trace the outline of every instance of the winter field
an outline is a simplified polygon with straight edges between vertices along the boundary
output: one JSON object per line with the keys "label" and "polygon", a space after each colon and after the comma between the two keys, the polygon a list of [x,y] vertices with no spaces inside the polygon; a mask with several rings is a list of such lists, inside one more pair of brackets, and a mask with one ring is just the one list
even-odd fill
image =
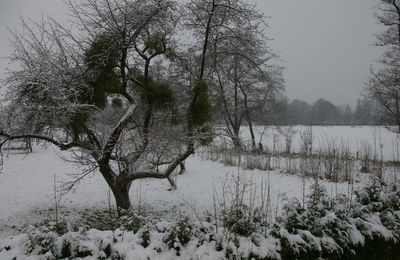
{"label": "winter field", "polygon": [[[150,216],[162,221],[173,222],[185,214],[195,221],[201,221],[221,210],[223,204],[232,203],[239,193],[243,195],[242,202],[251,205],[255,208],[267,205],[267,223],[273,223],[282,213],[282,206],[295,197],[302,203],[311,191],[311,185],[315,184],[316,179],[311,176],[303,176],[294,172],[288,172],[282,164],[276,164],[274,169],[251,169],[226,163],[226,154],[216,156],[211,148],[202,148],[186,161],[186,173],[174,177],[177,184],[177,190],[171,190],[168,181],[151,179],[134,182],[130,192],[134,212],[141,215]],[[62,193],[62,185],[81,172],[79,166],[70,161],[68,153],[62,152],[51,146],[36,145],[33,154],[18,150],[3,151],[4,162],[0,175],[0,239],[5,243],[9,237],[27,229],[31,225],[62,219],[74,222],[90,211],[115,209],[115,204],[109,189],[99,173],[94,173],[82,180],[77,186],[67,193]],[[383,157],[384,161],[395,161],[398,156],[398,137],[383,127],[360,127],[337,126],[333,127],[313,127],[313,146],[323,150],[329,143],[349,146],[353,157],[368,146],[372,157]],[[331,181],[318,176],[318,183],[324,186],[329,196],[334,197],[341,194],[350,199],[354,192],[371,183],[375,173],[360,173],[361,162],[354,162],[351,180],[343,181]],[[272,149],[275,143],[276,150],[284,150],[285,138],[274,128],[256,127],[257,142],[262,142],[264,149]],[[301,149],[301,133],[308,127],[298,126],[292,129],[293,135],[290,149],[295,153]],[[387,183],[397,180],[397,167],[384,163],[383,178]],[[249,140],[245,127],[241,133],[245,140]],[[247,155],[241,155],[239,161],[249,160]],[[0,259],[6,259],[6,254],[0,250]],[[212,255],[207,259],[221,259]],[[229,156],[237,156],[234,151]]]}
{"label": "winter field", "polygon": [[[348,146],[353,154],[362,153],[366,149],[370,150],[371,155],[380,160],[382,155],[384,161],[399,160],[399,136],[385,127],[379,126],[312,126],[311,131],[313,142],[314,150],[325,149],[329,146]],[[297,153],[301,150],[302,141],[301,135],[310,130],[308,126],[294,126],[292,127],[282,126],[280,132],[274,126],[256,126],[254,129],[257,143],[261,142],[265,149],[272,150],[275,142],[276,151],[285,151],[285,136],[291,135],[291,152]],[[240,133],[241,137],[248,143],[250,142],[250,134],[247,127],[242,127]]]}

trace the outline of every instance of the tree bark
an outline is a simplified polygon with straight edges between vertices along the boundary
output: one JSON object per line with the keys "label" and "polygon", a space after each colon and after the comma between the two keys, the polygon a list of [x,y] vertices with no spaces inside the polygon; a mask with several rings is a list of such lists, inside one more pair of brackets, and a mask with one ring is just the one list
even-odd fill
{"label": "tree bark", "polygon": [[131,208],[131,204],[129,196],[129,192],[131,185],[132,181],[127,177],[127,172],[122,172],[118,175],[115,174],[110,167],[107,162],[99,161],[99,170],[103,177],[106,181],[110,188],[113,193],[115,200],[117,208],[118,215],[121,216],[121,210],[128,210]]}
{"label": "tree bark", "polygon": [[235,127],[233,132],[233,136],[231,136],[232,141],[235,149],[241,150],[242,148],[242,144],[241,139],[239,135],[240,128],[236,127]]}
{"label": "tree bark", "polygon": [[252,147],[252,151],[255,152],[257,148],[256,145],[255,136],[252,123],[250,118],[249,120],[248,118],[248,124],[251,137]]}
{"label": "tree bark", "polygon": [[243,87],[240,87],[241,90],[244,97],[244,102],[246,118],[248,123],[250,133],[251,137],[252,147],[252,151],[256,151],[256,147],[255,136],[252,123],[250,112],[248,105],[247,94],[244,90]]}
{"label": "tree bark", "polygon": [[114,188],[113,186],[112,191],[114,195],[117,207],[118,215],[121,215],[121,210],[125,210],[127,211],[131,209],[131,203],[129,195],[129,192],[131,184],[130,183],[128,184],[124,184],[114,185]]}
{"label": "tree bark", "polygon": [[122,172],[116,177],[112,187],[112,191],[115,197],[117,207],[117,211],[119,216],[121,215],[121,210],[125,210],[127,211],[131,209],[131,203],[129,195],[129,192],[132,182],[127,176],[126,172]]}

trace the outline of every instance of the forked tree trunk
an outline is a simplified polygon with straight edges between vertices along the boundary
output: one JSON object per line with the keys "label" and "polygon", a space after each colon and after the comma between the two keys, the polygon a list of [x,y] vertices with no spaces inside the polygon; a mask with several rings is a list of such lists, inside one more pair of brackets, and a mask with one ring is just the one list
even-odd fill
{"label": "forked tree trunk", "polygon": [[242,143],[240,138],[238,134],[234,134],[234,136],[231,136],[232,141],[235,149],[240,150],[242,149]]}
{"label": "forked tree trunk", "polygon": [[117,208],[118,215],[121,215],[121,210],[130,210],[131,204],[129,196],[129,192],[132,182],[127,179],[127,174],[122,173],[115,177],[114,173],[107,163],[103,162],[99,162],[99,168],[100,172],[106,181],[110,188],[114,196]]}
{"label": "forked tree trunk", "polygon": [[128,211],[131,207],[130,197],[129,196],[130,184],[128,185],[124,184],[120,184],[116,187],[114,187],[113,186],[112,191],[114,195],[117,207],[118,214],[120,215],[121,208],[123,210],[124,210]]}
{"label": "forked tree trunk", "polygon": [[240,123],[235,122],[237,123],[231,127],[233,128],[233,129],[231,138],[235,149],[241,150],[242,148],[242,144],[240,136]]}
{"label": "forked tree trunk", "polygon": [[131,204],[129,196],[129,192],[132,182],[133,181],[128,180],[127,175],[126,173],[121,173],[115,178],[112,189],[116,202],[118,214],[121,215],[121,210],[125,210],[127,211],[131,209]]}

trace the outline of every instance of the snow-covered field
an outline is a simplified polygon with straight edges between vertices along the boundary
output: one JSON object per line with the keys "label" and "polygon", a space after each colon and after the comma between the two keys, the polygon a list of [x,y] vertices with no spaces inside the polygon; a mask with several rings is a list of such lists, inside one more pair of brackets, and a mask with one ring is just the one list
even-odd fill
{"label": "snow-covered field", "polygon": [[[298,176],[284,174],[277,171],[266,172],[257,170],[249,171],[240,170],[236,167],[228,167],[219,162],[215,162],[203,160],[198,154],[190,158],[186,164],[187,172],[183,175],[177,177],[178,190],[169,191],[169,183],[165,180],[148,180],[138,181],[134,183],[130,194],[133,206],[138,210],[139,204],[142,210],[150,211],[166,219],[173,218],[182,211],[190,213],[202,214],[213,209],[213,194],[220,200],[223,185],[227,186],[231,185],[233,178],[238,174],[250,183],[251,188],[261,202],[261,184],[269,182],[271,190],[271,202],[274,209],[281,199],[295,197],[301,199],[303,188],[302,180]],[[0,177],[0,236],[5,236],[16,231],[21,226],[52,217],[50,209],[54,208],[54,173],[56,177],[57,186],[71,178],[68,174],[80,173],[79,166],[64,160],[68,155],[51,146],[46,148],[39,146],[35,146],[34,153],[28,154],[13,151],[6,155]],[[60,205],[62,214],[74,215],[74,212],[94,208],[108,208],[110,199],[114,206],[113,198],[109,196],[109,189],[100,174],[93,174],[85,179],[73,190],[61,197]],[[313,131],[316,139],[326,136],[348,140],[353,147],[362,140],[373,140],[374,133],[380,132],[385,154],[391,155],[393,142],[397,142],[394,135],[382,128],[356,127],[314,127]],[[331,195],[338,193],[347,194],[349,187],[347,183],[333,183],[322,181]],[[355,189],[367,181],[369,176],[357,173],[359,181],[355,185]],[[306,192],[313,181],[310,179],[305,182]],[[268,132],[263,140],[269,139]],[[297,127],[300,132],[302,127]]]}
{"label": "snow-covered field", "polygon": [[[350,147],[353,153],[361,152],[365,149],[365,145],[369,145],[373,156],[376,155],[379,160],[381,157],[381,148],[384,161],[400,159],[400,140],[398,134],[392,132],[386,128],[381,126],[312,126],[313,145],[314,149],[323,149],[329,144],[335,144],[337,147],[343,144]],[[272,150],[275,138],[276,150],[283,150],[285,145],[284,136],[277,131],[276,127],[272,126],[256,126],[254,129],[257,143],[261,141],[264,147]],[[296,126],[291,129],[294,133],[292,140],[292,145],[291,150],[295,152],[299,152],[301,145],[301,134],[310,129],[308,126]],[[243,126],[240,133],[242,138],[248,141],[250,140],[250,135],[248,127]],[[288,127],[281,127],[284,130]]]}

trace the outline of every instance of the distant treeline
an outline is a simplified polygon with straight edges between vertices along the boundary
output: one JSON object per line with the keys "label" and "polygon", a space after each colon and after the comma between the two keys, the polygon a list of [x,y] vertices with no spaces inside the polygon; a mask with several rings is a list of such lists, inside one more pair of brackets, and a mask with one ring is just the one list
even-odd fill
{"label": "distant treeline", "polygon": [[265,108],[257,113],[255,113],[254,119],[256,123],[260,124],[277,125],[310,125],[308,124],[317,125],[377,125],[382,124],[385,122],[383,110],[375,102],[365,98],[358,100],[355,108],[354,109],[349,105],[335,105],[326,99],[320,98],[313,105],[301,100],[295,99],[290,102],[285,98],[277,101],[268,108]]}

